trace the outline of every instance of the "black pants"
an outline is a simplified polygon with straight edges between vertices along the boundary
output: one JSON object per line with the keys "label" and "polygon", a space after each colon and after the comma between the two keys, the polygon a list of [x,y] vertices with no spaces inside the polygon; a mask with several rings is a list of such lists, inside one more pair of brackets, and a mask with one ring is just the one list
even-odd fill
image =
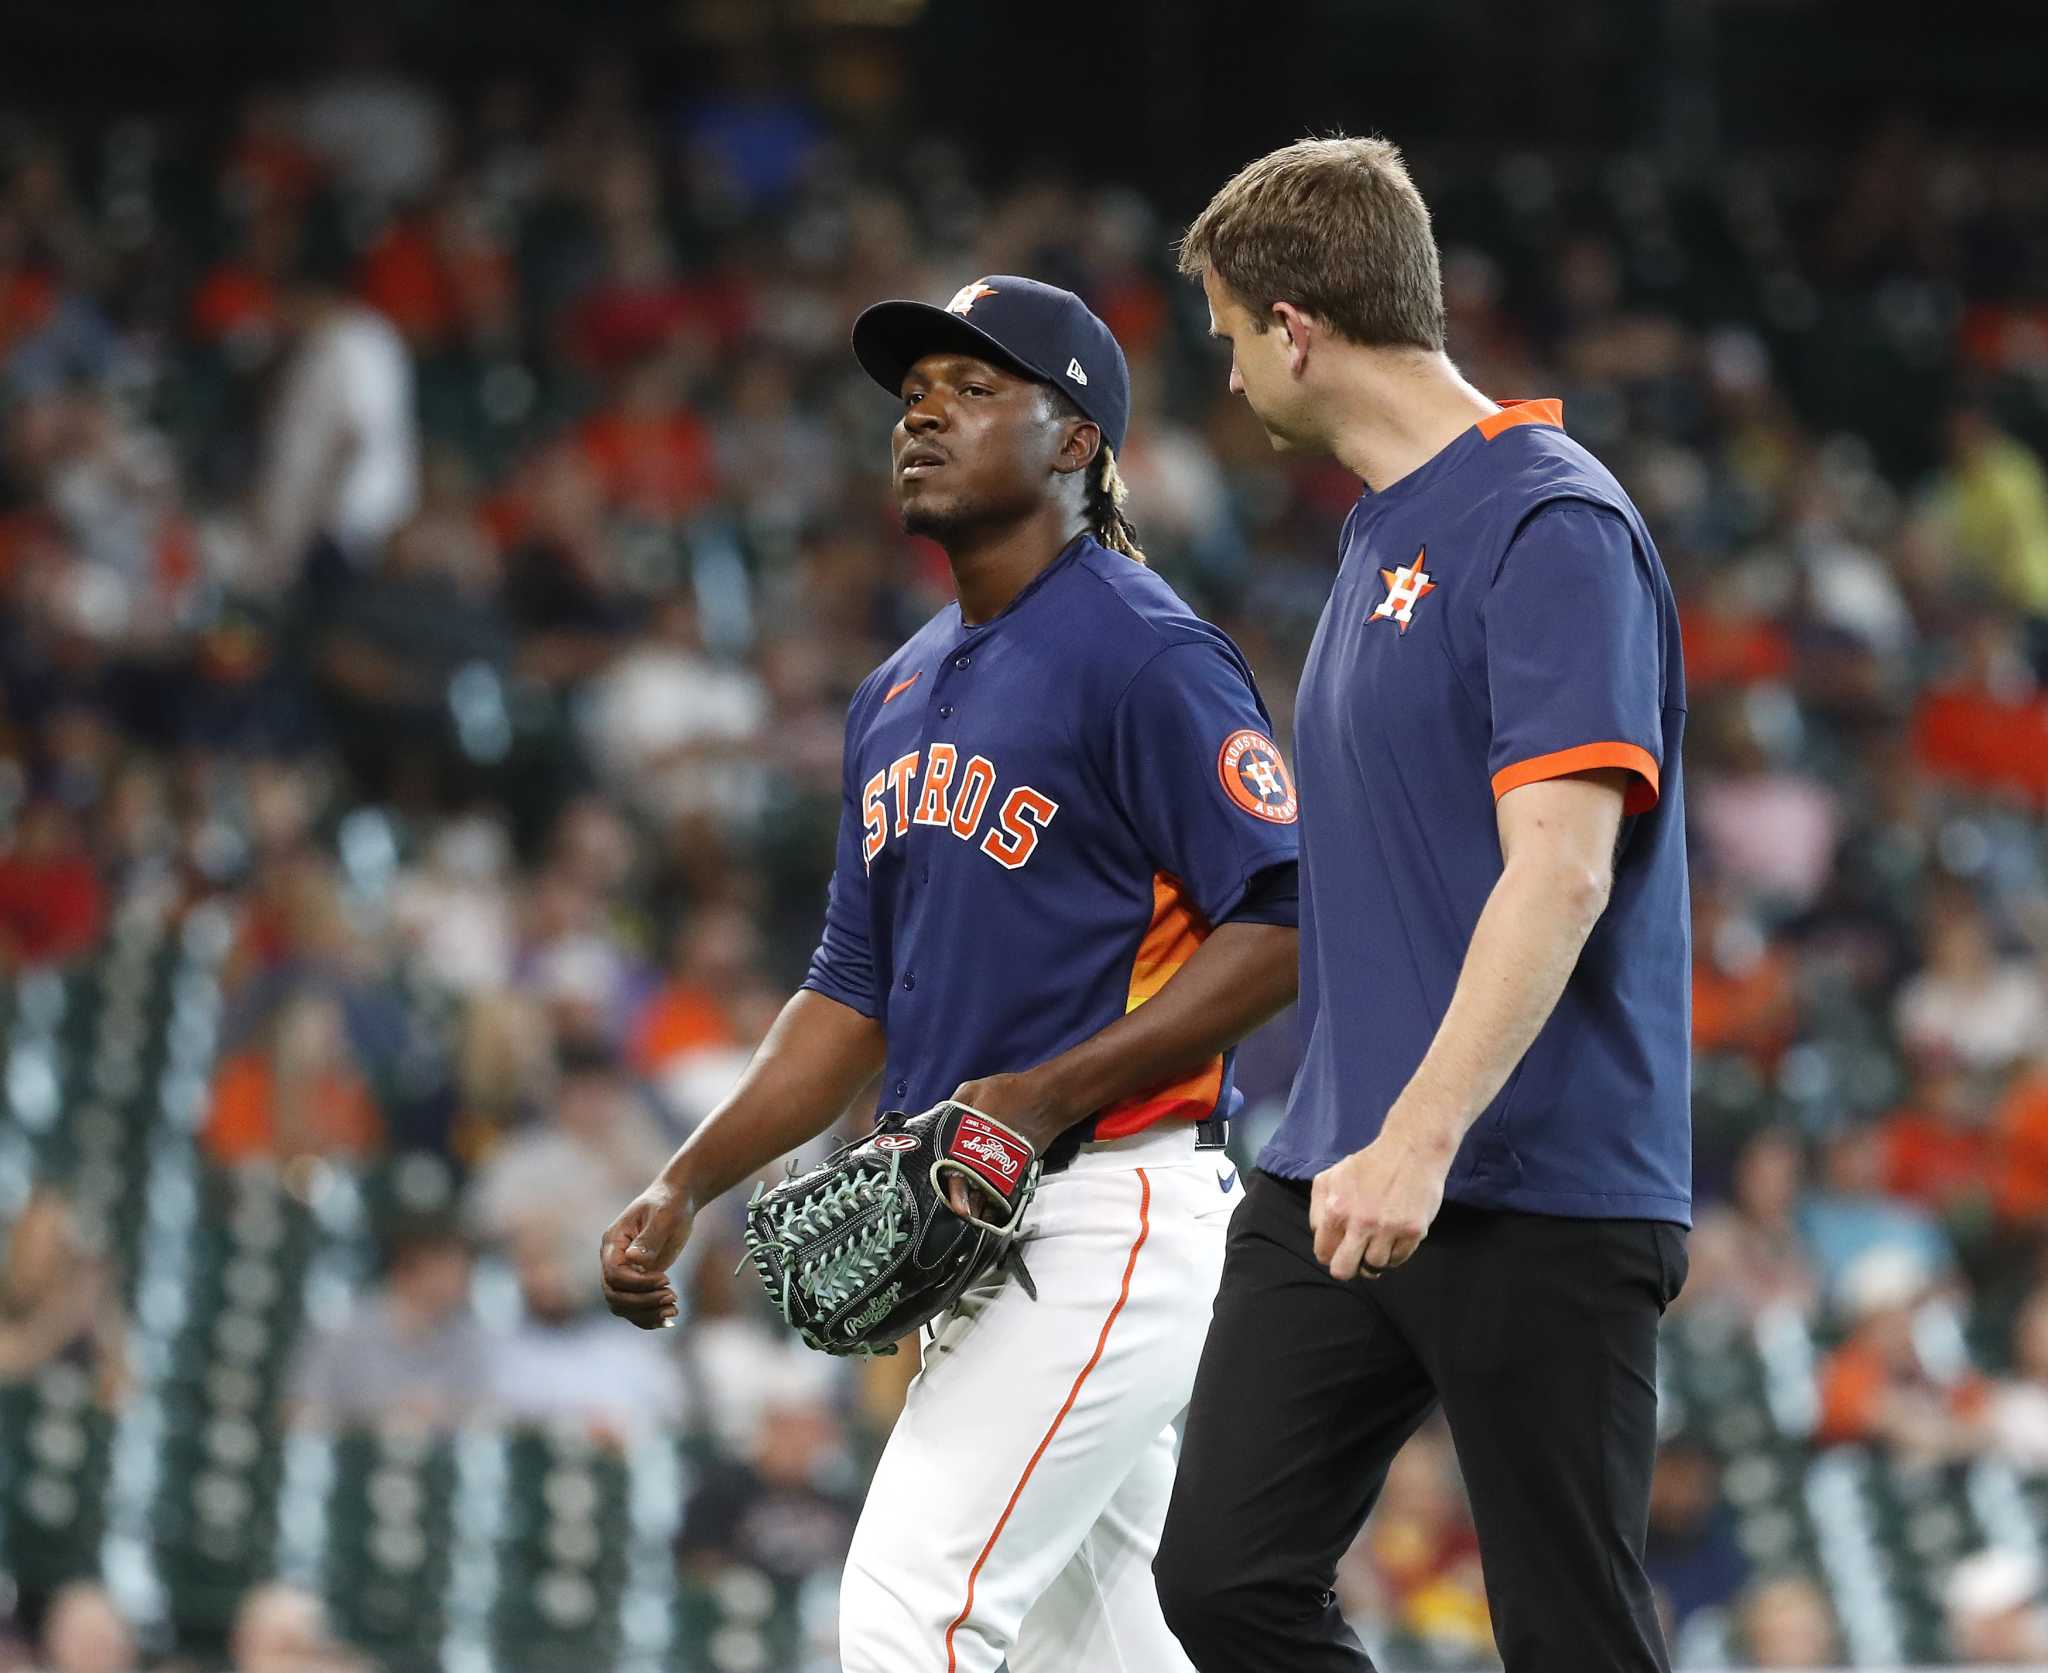
{"label": "black pants", "polygon": [[1642,1564],[1656,1432],[1657,1320],[1685,1278],[1684,1234],[1678,1226],[1643,1220],[1579,1220],[1446,1207],[1414,1258],[1379,1279],[1337,1284],[1314,1259],[1306,1186],[1257,1173],[1232,1224],[1221,1286],[1199,1371],[1174,1493],[1155,1571],[1167,1620],[1201,1673],[1366,1673],[1373,1665],[1341,1619],[1331,1592],[1337,1564],[1370,1513],[1396,1452],[1441,1401],[1473,1508],[1494,1628],[1508,1673],[1668,1673],[1668,1660]]}

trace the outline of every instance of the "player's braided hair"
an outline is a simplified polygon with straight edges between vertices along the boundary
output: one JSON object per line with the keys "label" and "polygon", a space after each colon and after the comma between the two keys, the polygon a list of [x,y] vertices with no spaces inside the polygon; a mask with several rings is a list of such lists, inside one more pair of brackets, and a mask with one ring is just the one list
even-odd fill
{"label": "player's braided hair", "polygon": [[[1148,561],[1138,542],[1138,530],[1124,508],[1129,492],[1120,474],[1112,448],[1105,437],[1089,468],[1085,509],[1093,535],[1105,546],[1143,564]],[[1062,389],[1046,384],[1048,400],[1057,417],[1086,418]]]}

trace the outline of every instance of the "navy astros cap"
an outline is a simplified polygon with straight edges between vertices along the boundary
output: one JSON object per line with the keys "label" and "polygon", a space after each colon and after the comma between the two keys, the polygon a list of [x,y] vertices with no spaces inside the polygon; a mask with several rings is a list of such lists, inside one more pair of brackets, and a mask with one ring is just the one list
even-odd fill
{"label": "navy astros cap", "polygon": [[944,308],[913,301],[885,301],[866,308],[854,323],[852,342],[858,363],[892,395],[900,394],[904,376],[920,357],[937,352],[965,353],[1003,365],[1061,389],[1100,428],[1109,447],[1121,451],[1129,416],[1129,376],[1124,354],[1109,328],[1072,292],[1026,278],[998,273],[963,286]]}

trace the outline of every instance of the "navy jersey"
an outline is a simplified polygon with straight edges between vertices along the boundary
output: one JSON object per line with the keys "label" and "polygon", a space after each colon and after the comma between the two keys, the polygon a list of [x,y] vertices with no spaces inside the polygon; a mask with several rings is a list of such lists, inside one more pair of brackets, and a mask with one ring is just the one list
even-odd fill
{"label": "navy jersey", "polygon": [[1308,1177],[1369,1143],[1438,1032],[1479,914],[1502,870],[1495,802],[1528,782],[1608,766],[1630,773],[1611,896],[1553,1013],[1504,1087],[1467,1134],[1445,1184],[1448,1201],[1569,1216],[1690,1220],[1690,937],[1680,750],[1686,703],[1675,601],[1648,531],[1613,476],[1563,433],[1558,403],[1531,401],[1480,422],[1408,476],[1358,501],[1342,532],[1340,569],[1306,663],[1296,711],[1295,757],[1302,787],[1302,1020],[1306,1051],[1284,1121],[1259,1164],[1285,1177]]}
{"label": "navy jersey", "polygon": [[[1095,1034],[1159,991],[1262,872],[1297,860],[1297,802],[1249,668],[1230,638],[1195,615],[1154,571],[1085,537],[1076,540],[993,621],[967,627],[956,604],[941,612],[863,683],[850,705],[844,760],[844,802],[825,930],[804,985],[881,1022],[887,1034],[884,1107],[925,1109],[973,1078],[1033,1068]],[[1159,1121],[1232,1113],[1229,1054],[1173,1084],[1152,1088],[1096,1115],[1096,1138],[1124,1137]]]}

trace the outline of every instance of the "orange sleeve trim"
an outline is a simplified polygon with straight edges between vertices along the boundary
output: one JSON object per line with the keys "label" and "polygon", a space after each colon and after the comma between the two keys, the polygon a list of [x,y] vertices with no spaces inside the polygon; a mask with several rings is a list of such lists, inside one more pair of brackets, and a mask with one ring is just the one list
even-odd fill
{"label": "orange sleeve trim", "polygon": [[1491,785],[1496,801],[1511,790],[1533,783],[1602,768],[1621,768],[1638,776],[1625,794],[1624,814],[1642,813],[1655,806],[1660,794],[1660,772],[1655,759],[1643,748],[1625,742],[1611,741],[1583,745],[1534,757],[1505,767],[1493,775]]}
{"label": "orange sleeve trim", "polygon": [[1559,428],[1564,427],[1562,400],[1553,398],[1503,400],[1498,403],[1503,410],[1478,421],[1476,426],[1484,438],[1490,441],[1507,429],[1525,424],[1541,424]]}
{"label": "orange sleeve trim", "polygon": [[948,1673],[955,1673],[958,1667],[957,1632],[972,1614],[977,1580],[1034,1472],[1079,1398],[1082,1389],[1103,1356],[1111,1331],[1127,1302],[1137,1261],[1149,1235],[1150,1180],[1142,1168],[1135,1170],[1140,1187],[1137,1234],[1128,1255],[1119,1294],[1103,1323],[1092,1355],[1079,1372],[1065,1400],[1022,1472],[1004,1509],[969,1572],[964,1606],[948,1627],[944,1638]]}

